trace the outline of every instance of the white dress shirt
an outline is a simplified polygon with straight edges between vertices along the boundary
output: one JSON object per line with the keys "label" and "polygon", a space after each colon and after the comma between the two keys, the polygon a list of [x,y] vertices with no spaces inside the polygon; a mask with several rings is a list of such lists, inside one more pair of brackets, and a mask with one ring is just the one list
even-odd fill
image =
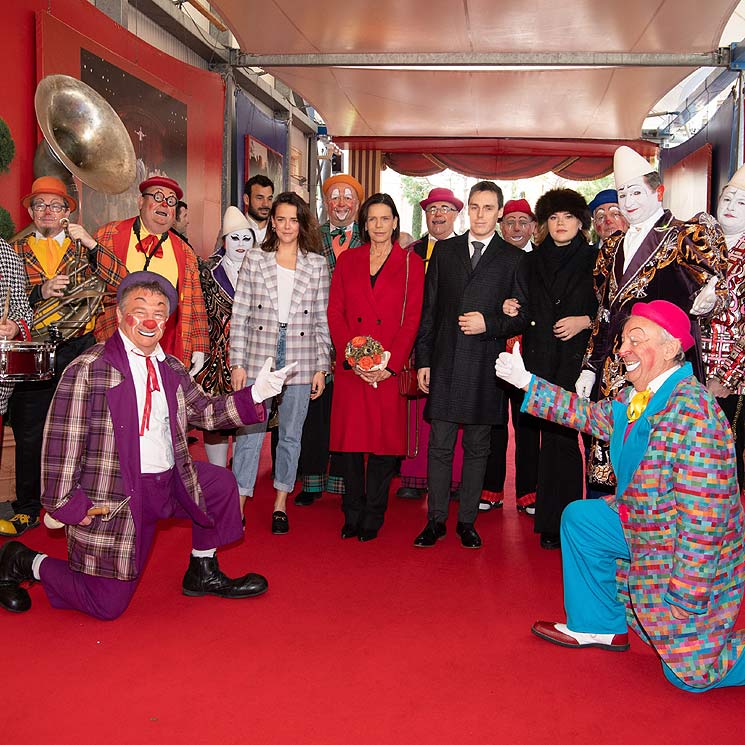
{"label": "white dress shirt", "polygon": [[[166,471],[173,467],[175,462],[168,407],[158,362],[165,360],[165,354],[159,344],[151,357],[154,361],[154,366],[160,390],[152,391],[150,421],[149,427],[139,439],[141,473],[158,473]],[[137,348],[122,332],[118,331],[124,344],[134,382],[137,402],[138,436],[145,405],[147,377],[147,369],[145,356]]]}
{"label": "white dress shirt", "polygon": [[483,243],[483,247],[481,250],[481,257],[483,254],[497,231],[492,232],[491,234],[484,238],[474,238],[469,231],[468,237],[469,253],[470,258],[472,259],[474,254],[474,248],[473,244],[475,240],[476,242]]}
{"label": "white dress shirt", "polygon": [[625,272],[638,249],[645,238],[662,216],[664,211],[661,205],[656,212],[644,221],[636,225],[630,226],[624,238],[623,244],[624,256],[624,265],[623,270]]}
{"label": "white dress shirt", "polygon": [[268,223],[268,219],[263,228],[260,228],[255,220],[246,212],[245,216],[249,224],[249,227],[254,231],[256,238],[256,246],[261,246],[264,240],[267,231]]}

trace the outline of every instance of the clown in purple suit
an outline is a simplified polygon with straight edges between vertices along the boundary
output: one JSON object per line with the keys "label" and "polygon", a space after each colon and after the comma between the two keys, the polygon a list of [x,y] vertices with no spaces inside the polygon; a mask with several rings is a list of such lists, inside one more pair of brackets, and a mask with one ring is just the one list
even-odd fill
{"label": "clown in purple suit", "polygon": [[160,518],[181,517],[192,521],[192,551],[181,589],[186,596],[215,595],[228,598],[248,598],[267,591],[267,579],[253,572],[233,580],[222,573],[217,563],[216,548],[243,537],[236,481],[229,470],[206,463],[193,463],[188,451],[187,432],[190,426],[219,429],[264,421],[266,413],[263,401],[281,390],[287,369],[269,373],[270,359],[258,375],[253,386],[229,395],[209,398],[194,381],[178,359],[163,352],[160,343],[168,318],[177,306],[176,290],[164,277],[150,272],[134,272],[124,279],[118,288],[118,330],[104,343],[93,346],[65,369],[53,400],[45,428],[42,464],[43,506],[67,531],[68,561],[52,558],[11,540],[0,549],[0,606],[15,613],[29,610],[32,601],[22,583],[39,579],[53,607],[79,610],[100,619],[115,619],[126,609],[140,579]]}

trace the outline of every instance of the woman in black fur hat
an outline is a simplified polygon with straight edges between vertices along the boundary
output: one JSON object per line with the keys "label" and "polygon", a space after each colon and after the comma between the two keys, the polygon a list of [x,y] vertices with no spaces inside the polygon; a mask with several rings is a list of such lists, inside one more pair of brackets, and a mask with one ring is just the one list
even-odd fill
{"label": "woman in black fur hat", "polygon": [[[555,189],[547,192],[536,203],[535,213],[539,226],[537,233],[538,247],[525,257],[524,265],[528,276],[528,325],[523,335],[523,356],[527,368],[538,375],[569,390],[574,390],[574,384],[580,371],[597,305],[593,282],[595,254],[588,241],[591,218],[585,199],[572,189]],[[583,497],[583,465],[577,431],[525,415],[520,424],[535,431],[535,456],[539,463],[535,511],[535,531],[541,534],[541,547],[560,548],[559,537],[561,515],[567,503]],[[503,311],[511,316],[517,312],[517,301],[507,300]]]}

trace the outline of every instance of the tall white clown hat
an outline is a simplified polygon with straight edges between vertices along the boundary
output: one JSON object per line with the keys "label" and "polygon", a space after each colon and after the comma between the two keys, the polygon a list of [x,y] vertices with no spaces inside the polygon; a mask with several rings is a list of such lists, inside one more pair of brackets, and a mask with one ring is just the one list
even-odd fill
{"label": "tall white clown hat", "polygon": [[615,151],[614,158],[614,177],[617,190],[632,180],[656,171],[648,161],[634,150],[627,146],[621,146]]}
{"label": "tall white clown hat", "polygon": [[237,231],[245,230],[250,228],[250,224],[244,214],[235,206],[229,206],[226,210],[224,214],[222,230],[222,237],[232,232]]}
{"label": "tall white clown hat", "polygon": [[730,187],[745,191],[745,164],[737,170],[728,183],[726,187]]}

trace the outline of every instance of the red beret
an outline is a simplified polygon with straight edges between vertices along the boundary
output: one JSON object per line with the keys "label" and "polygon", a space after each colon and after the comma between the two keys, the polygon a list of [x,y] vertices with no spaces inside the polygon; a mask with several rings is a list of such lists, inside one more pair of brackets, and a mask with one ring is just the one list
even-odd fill
{"label": "red beret", "polygon": [[163,176],[152,176],[139,184],[139,190],[141,194],[152,187],[158,187],[170,189],[174,192],[178,200],[181,200],[183,196],[183,191],[177,182],[170,178]]}

